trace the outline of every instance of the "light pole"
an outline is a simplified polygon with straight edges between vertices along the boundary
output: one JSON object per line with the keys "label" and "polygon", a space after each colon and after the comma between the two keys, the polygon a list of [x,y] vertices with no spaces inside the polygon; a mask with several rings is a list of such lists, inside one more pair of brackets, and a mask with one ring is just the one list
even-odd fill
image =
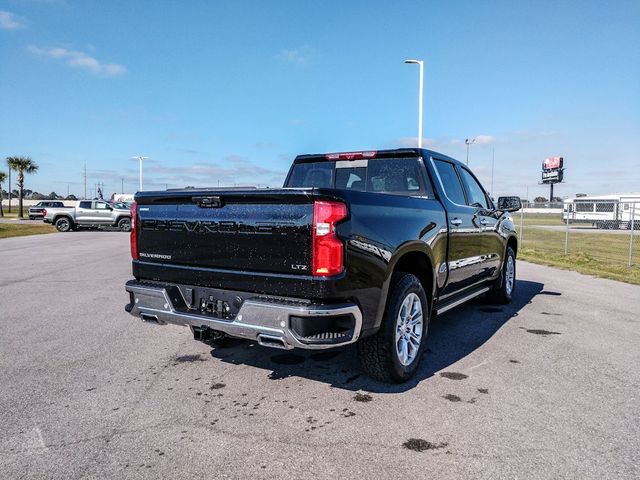
{"label": "light pole", "polygon": [[147,159],[150,157],[142,156],[135,156],[131,158],[139,160],[139,190],[142,191],[143,189],[143,160]]}
{"label": "light pole", "polygon": [[404,63],[411,64],[415,64],[419,65],[419,100],[418,137],[418,148],[422,148],[423,121],[423,83],[424,61],[420,60],[411,59],[407,59]]}
{"label": "light pole", "polygon": [[476,142],[476,138],[471,139],[471,140],[468,138],[464,140],[467,147],[466,156],[466,164],[468,167],[469,163],[469,146]]}

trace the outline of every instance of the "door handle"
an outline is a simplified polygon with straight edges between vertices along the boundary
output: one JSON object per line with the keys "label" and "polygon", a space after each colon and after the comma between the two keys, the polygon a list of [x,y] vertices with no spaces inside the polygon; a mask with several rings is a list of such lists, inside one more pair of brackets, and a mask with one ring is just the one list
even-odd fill
{"label": "door handle", "polygon": [[485,219],[483,218],[482,217],[479,221],[480,224],[484,226],[486,226],[488,223],[489,222]]}
{"label": "door handle", "polygon": [[460,226],[462,224],[462,220],[458,218],[454,218],[450,220],[450,223],[455,226]]}

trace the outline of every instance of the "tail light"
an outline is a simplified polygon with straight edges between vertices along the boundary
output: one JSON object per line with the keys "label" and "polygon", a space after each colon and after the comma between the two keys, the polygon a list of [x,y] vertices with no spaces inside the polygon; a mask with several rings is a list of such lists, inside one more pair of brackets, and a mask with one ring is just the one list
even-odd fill
{"label": "tail light", "polygon": [[314,206],[313,233],[312,260],[313,275],[318,276],[330,276],[340,274],[343,269],[343,243],[335,234],[335,224],[347,216],[347,209],[345,204],[333,201],[315,201]]}
{"label": "tail light", "polygon": [[137,203],[133,202],[131,206],[131,224],[130,241],[131,253],[132,259],[137,260],[139,259],[138,248],[137,225]]}
{"label": "tail light", "polygon": [[42,211],[43,217],[46,217],[47,211],[48,210],[44,209]]}

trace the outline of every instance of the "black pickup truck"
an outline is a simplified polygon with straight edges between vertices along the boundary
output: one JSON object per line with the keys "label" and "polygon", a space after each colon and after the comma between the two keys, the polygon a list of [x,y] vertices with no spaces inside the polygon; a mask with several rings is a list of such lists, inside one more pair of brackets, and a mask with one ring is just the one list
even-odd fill
{"label": "black pickup truck", "polygon": [[363,369],[373,377],[386,382],[404,382],[414,374],[425,347],[429,319],[484,293],[492,296],[495,302],[510,302],[514,291],[517,236],[509,212],[520,209],[519,197],[500,197],[496,206],[467,166],[437,152],[421,149],[399,149],[382,151],[305,155],[296,157],[282,189],[229,190],[211,189],[136,193],[132,214],[131,248],[134,280],[125,283],[131,299],[125,310],[149,322],[190,326],[196,339],[216,343],[232,337],[252,340],[263,346],[279,348],[328,349],[356,342]]}

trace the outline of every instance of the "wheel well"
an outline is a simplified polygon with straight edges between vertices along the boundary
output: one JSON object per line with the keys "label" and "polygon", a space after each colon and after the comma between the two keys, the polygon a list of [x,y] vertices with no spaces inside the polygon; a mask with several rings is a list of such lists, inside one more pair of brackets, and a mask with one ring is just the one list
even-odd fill
{"label": "wheel well", "polygon": [[517,241],[516,237],[513,237],[513,236],[508,240],[507,245],[507,247],[511,247],[513,250],[516,257],[517,257],[517,253],[518,249]]}
{"label": "wheel well", "polygon": [[68,215],[64,214],[60,214],[56,216],[55,216],[52,221],[52,224],[55,224],[60,218],[64,218],[68,219],[71,224],[73,225],[74,223],[73,219]]}
{"label": "wheel well", "polygon": [[394,273],[399,272],[411,273],[417,277],[420,281],[424,290],[428,297],[429,301],[432,301],[433,291],[433,269],[429,257],[424,253],[415,251],[404,254],[397,262],[394,268]]}

